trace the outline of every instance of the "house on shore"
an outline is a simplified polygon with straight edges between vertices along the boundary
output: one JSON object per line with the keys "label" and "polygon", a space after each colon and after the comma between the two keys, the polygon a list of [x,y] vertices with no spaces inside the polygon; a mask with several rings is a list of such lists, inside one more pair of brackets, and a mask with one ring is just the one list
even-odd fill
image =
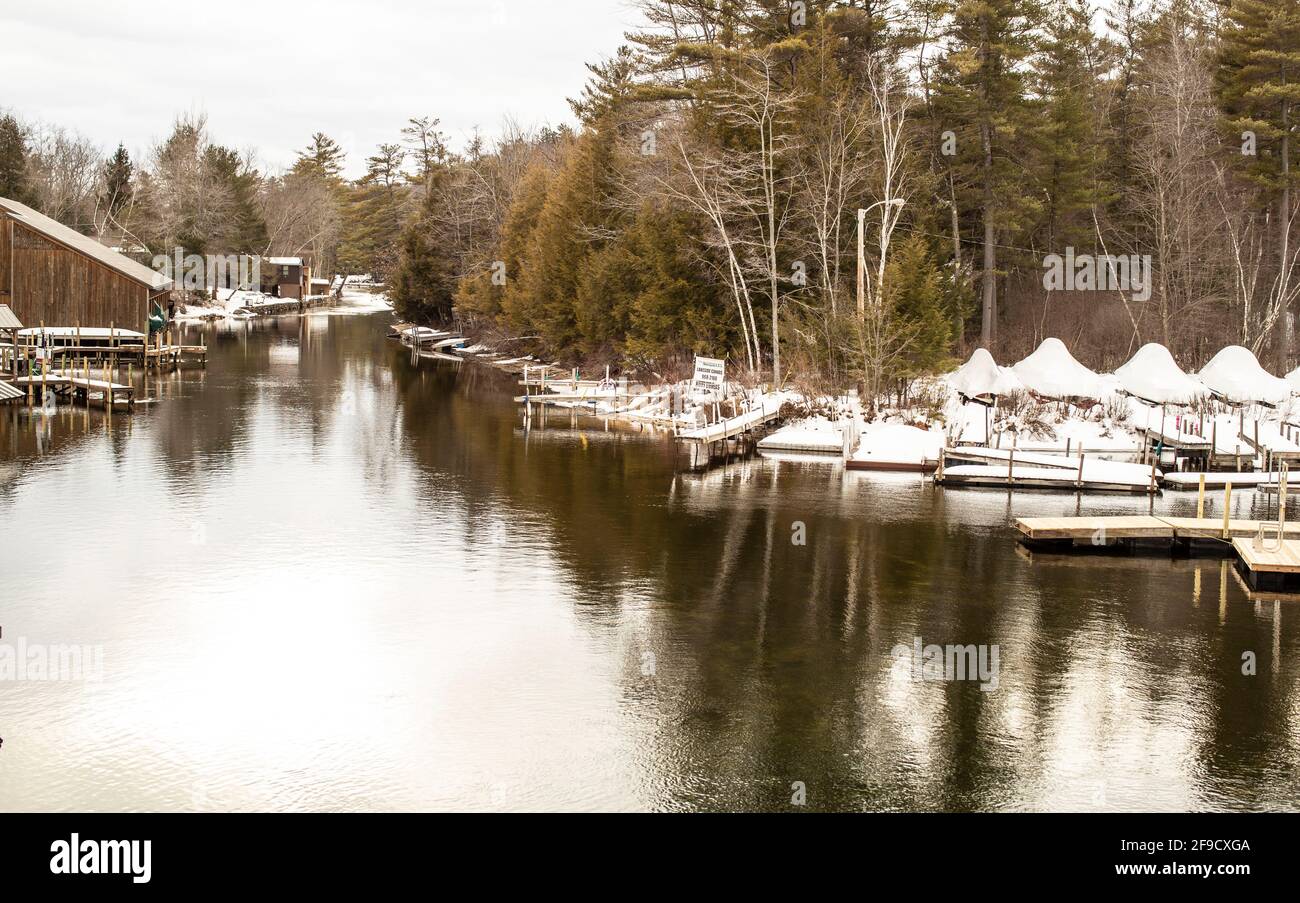
{"label": "house on shore", "polygon": [[155,302],[166,309],[172,287],[172,280],[84,235],[17,202],[0,197],[0,304],[9,307],[17,319],[28,326],[103,328],[113,327],[148,334],[150,312]]}
{"label": "house on shore", "polygon": [[263,293],[276,297],[295,300],[303,300],[309,296],[311,281],[311,267],[300,257],[272,257],[263,259],[264,264],[261,277],[262,283],[261,289]]}

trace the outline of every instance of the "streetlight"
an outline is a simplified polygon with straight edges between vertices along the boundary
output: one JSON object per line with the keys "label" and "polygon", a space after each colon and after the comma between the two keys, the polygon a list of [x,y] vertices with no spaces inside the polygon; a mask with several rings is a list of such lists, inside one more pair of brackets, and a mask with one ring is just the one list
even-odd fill
{"label": "streetlight", "polygon": [[892,206],[900,208],[907,202],[902,198],[894,198],[874,203],[867,208],[858,208],[857,215],[857,296],[858,311],[860,318],[865,318],[865,267],[864,244],[864,224],[866,215],[872,210],[879,206]]}

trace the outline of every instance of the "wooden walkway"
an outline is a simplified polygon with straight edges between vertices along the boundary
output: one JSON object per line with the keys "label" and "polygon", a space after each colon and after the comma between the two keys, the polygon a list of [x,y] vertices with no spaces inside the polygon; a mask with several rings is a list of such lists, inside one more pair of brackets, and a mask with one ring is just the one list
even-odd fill
{"label": "wooden walkway", "polygon": [[[1140,515],[1136,516],[1030,517],[1017,519],[1015,525],[1024,540],[1033,542],[1070,540],[1091,543],[1100,532],[1109,539],[1151,539],[1176,540],[1207,539],[1230,540],[1238,538],[1252,539],[1258,534],[1262,522],[1269,535],[1276,535],[1276,521],[1262,521],[1257,520]],[[1285,536],[1300,540],[1300,522],[1286,523]]]}
{"label": "wooden walkway", "polygon": [[14,385],[26,390],[29,386],[33,393],[38,395],[47,388],[56,394],[89,404],[93,393],[99,395],[99,404],[106,406],[124,403],[129,407],[134,407],[135,386],[58,371],[54,371],[42,376],[22,377],[14,380]]}
{"label": "wooden walkway", "polygon": [[1155,466],[1107,461],[1081,454],[1075,458],[1033,452],[961,446],[943,449],[934,482],[941,485],[1001,488],[1046,489],[1080,492],[1084,491],[1150,493],[1157,492],[1162,474]]}
{"label": "wooden walkway", "polygon": [[1235,556],[1240,576],[1250,593],[1295,589],[1300,582],[1300,523],[1286,523],[1279,538],[1277,521],[1149,516],[1047,517],[1022,518],[1015,520],[1021,543],[1031,548],[1065,551],[1078,551],[1089,547],[1111,549],[1136,543],[1168,543],[1171,550],[1189,550],[1192,541],[1215,540],[1221,550]]}
{"label": "wooden walkway", "polygon": [[157,368],[165,364],[177,366],[186,360],[195,360],[206,367],[207,347],[202,345],[189,346],[183,345],[166,345],[161,347],[153,346],[146,349],[145,354],[146,364]]}

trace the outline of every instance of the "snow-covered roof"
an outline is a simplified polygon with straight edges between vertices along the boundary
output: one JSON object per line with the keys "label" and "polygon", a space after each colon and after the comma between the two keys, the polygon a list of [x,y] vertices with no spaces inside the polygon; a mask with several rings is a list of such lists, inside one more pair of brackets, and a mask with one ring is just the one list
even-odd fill
{"label": "snow-covered roof", "polygon": [[1004,395],[1023,388],[1021,382],[1010,369],[998,366],[987,349],[978,348],[963,366],[948,376],[947,380],[954,390],[965,396],[973,398],[989,395],[994,396]]}
{"label": "snow-covered roof", "polygon": [[1140,348],[1128,362],[1116,370],[1115,374],[1123,390],[1133,396],[1157,404],[1190,404],[1204,397],[1208,392],[1202,383],[1179,368],[1169,350],[1159,343],[1149,343]]}
{"label": "snow-covered roof", "polygon": [[1291,385],[1293,392],[1300,393],[1300,368],[1289,372],[1285,378],[1287,382]]}
{"label": "snow-covered roof", "polygon": [[1013,366],[1012,369],[1026,387],[1038,395],[1047,398],[1100,398],[1104,393],[1104,386],[1097,374],[1080,364],[1070,353],[1062,341],[1056,338],[1047,338],[1031,355]]}
{"label": "snow-covered roof", "polygon": [[1289,398],[1292,386],[1287,380],[1271,375],[1261,367],[1255,355],[1247,348],[1240,346],[1228,346],[1220,351],[1198,374],[1202,383],[1219,397],[1234,403],[1262,402],[1268,404],[1276,404]]}
{"label": "snow-covered roof", "polygon": [[273,266],[302,266],[302,258],[298,257],[271,257],[268,262]]}
{"label": "snow-covered roof", "polygon": [[144,338],[144,333],[118,327],[30,327],[19,330],[18,335],[22,337],[46,336],[52,338],[105,339],[139,339]]}
{"label": "snow-covered roof", "polygon": [[82,234],[16,201],[0,198],[0,209],[15,221],[55,242],[93,259],[118,273],[157,291],[169,289],[173,284],[171,280],[132,259],[114,251],[93,238]]}

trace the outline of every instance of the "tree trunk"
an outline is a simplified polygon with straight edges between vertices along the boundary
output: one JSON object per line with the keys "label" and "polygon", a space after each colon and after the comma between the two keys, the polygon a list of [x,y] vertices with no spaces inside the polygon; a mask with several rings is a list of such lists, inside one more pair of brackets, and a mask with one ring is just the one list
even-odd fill
{"label": "tree trunk", "polygon": [[[1279,245],[1279,289],[1283,286],[1289,263],[1290,201],[1289,170],[1289,104],[1284,101],[1282,109],[1281,161],[1282,165],[1282,190],[1280,200],[1281,207],[1279,219],[1280,238]],[[1284,303],[1279,318],[1281,328],[1279,334],[1279,362],[1282,372],[1291,370],[1290,359],[1293,343],[1293,324],[1289,304]]]}
{"label": "tree trunk", "polygon": [[983,146],[984,238],[982,327],[981,345],[990,350],[995,338],[996,304],[996,286],[995,279],[996,261],[995,236],[996,232],[993,217],[992,157],[990,126],[986,123],[981,123],[981,137]]}

